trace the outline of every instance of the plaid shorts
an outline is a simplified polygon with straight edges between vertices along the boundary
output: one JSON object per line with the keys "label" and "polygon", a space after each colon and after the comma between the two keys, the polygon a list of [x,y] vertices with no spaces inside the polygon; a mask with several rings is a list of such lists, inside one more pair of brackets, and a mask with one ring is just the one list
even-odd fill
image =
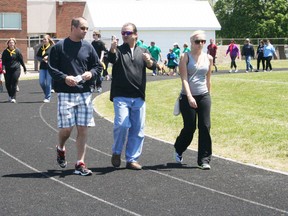
{"label": "plaid shorts", "polygon": [[58,119],[58,127],[61,128],[67,128],[71,127],[75,125],[80,126],[87,126],[91,127],[96,125],[95,124],[93,114],[92,97],[92,93],[88,92],[84,92],[86,93],[58,93],[58,109],[57,113]]}

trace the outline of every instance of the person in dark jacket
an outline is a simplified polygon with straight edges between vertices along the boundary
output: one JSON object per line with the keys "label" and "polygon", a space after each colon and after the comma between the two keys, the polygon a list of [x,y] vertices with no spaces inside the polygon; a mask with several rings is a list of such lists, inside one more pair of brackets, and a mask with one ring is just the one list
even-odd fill
{"label": "person in dark jacket", "polygon": [[138,35],[136,26],[130,22],[123,25],[121,32],[123,41],[122,45],[118,46],[116,37],[111,43],[111,47],[108,53],[108,61],[113,64],[112,73],[112,79],[110,95],[110,100],[113,101],[115,114],[114,125],[114,142],[112,148],[112,155],[111,162],[114,167],[119,167],[121,164],[121,155],[123,147],[126,143],[126,168],[136,170],[141,170],[142,166],[137,162],[141,154],[144,140],[144,128],[146,104],[145,103],[146,75],[146,67],[152,70],[156,68],[156,61],[151,56],[148,50],[136,45]]}
{"label": "person in dark jacket", "polygon": [[51,49],[48,60],[49,72],[54,82],[54,86],[55,90],[58,94],[58,113],[59,143],[56,148],[57,152],[57,162],[61,168],[65,168],[67,164],[65,153],[65,143],[69,138],[73,128],[76,124],[77,130],[76,146],[77,148],[77,160],[74,173],[83,176],[91,175],[92,171],[87,168],[84,162],[86,147],[88,128],[95,125],[93,115],[92,95],[95,85],[94,86],[95,81],[102,71],[102,66],[95,50],[89,42],[83,40],[88,30],[88,23],[85,18],[81,17],[73,18],[71,24],[71,32],[69,37],[55,44]]}
{"label": "person in dark jacket", "polygon": [[242,53],[241,51],[242,56],[245,56],[246,66],[246,73],[250,72],[249,71],[250,69],[251,73],[253,71],[253,67],[251,63],[251,58],[254,58],[255,53],[254,50],[253,46],[250,42],[250,40],[248,37],[245,41],[245,43],[243,47],[242,48]]}
{"label": "person in dark jacket", "polygon": [[18,82],[21,72],[21,67],[19,66],[22,66],[24,70],[25,75],[26,73],[26,67],[24,63],[22,54],[20,50],[16,47],[16,39],[14,38],[10,38],[7,42],[7,48],[3,51],[2,56],[2,64],[5,81],[5,85],[9,96],[9,102],[14,103],[16,103],[16,92],[18,84]]}
{"label": "person in dark jacket", "polygon": [[50,103],[52,84],[52,79],[48,71],[48,56],[52,47],[54,44],[53,40],[51,39],[49,35],[45,35],[43,38],[43,43],[41,47],[39,49],[37,53],[37,60],[40,61],[39,79],[39,83],[44,93],[44,98],[43,102],[46,103]]}
{"label": "person in dark jacket", "polygon": [[262,67],[263,71],[265,70],[265,66],[264,51],[264,44],[263,40],[260,40],[260,42],[257,48],[257,68],[256,72],[258,72],[260,68],[260,62],[262,62]]}
{"label": "person in dark jacket", "polygon": [[[106,65],[104,62],[105,51],[106,53],[107,51],[105,44],[101,39],[101,33],[98,31],[94,31],[93,33],[93,37],[94,39],[91,44],[94,48],[100,60],[100,63],[101,61],[103,66],[103,64],[105,65],[103,68],[103,76],[106,77],[108,73],[107,70]],[[101,93],[102,91],[102,78],[100,75],[96,81],[96,89],[98,93]],[[108,64],[107,65],[108,67]]]}

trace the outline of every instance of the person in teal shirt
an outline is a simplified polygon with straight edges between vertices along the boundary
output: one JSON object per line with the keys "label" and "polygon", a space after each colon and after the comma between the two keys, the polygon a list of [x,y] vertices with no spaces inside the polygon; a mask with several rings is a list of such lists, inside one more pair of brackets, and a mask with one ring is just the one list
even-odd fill
{"label": "person in teal shirt", "polygon": [[179,43],[174,43],[173,46],[173,51],[176,55],[177,59],[181,58],[180,57],[180,51],[181,53],[180,48],[178,44]]}
{"label": "person in teal shirt", "polygon": [[188,46],[187,42],[186,44],[185,42],[183,45],[184,51],[183,49],[183,53],[190,52],[191,50]]}
{"label": "person in teal shirt", "polygon": [[[161,49],[157,46],[156,46],[154,41],[153,40],[150,44],[150,47],[149,45],[148,49],[151,55],[156,61],[157,63],[159,60],[162,61]],[[153,73],[152,75],[155,76],[156,74],[156,68],[155,70],[154,68]]]}
{"label": "person in teal shirt", "polygon": [[[174,43],[173,45],[174,49],[173,47],[173,52],[175,53],[176,57],[176,61],[179,63],[181,51],[180,52],[180,48],[178,44],[179,43]],[[175,72],[177,72],[177,67],[176,65]]]}
{"label": "person in teal shirt", "polygon": [[144,45],[144,41],[142,40],[137,40],[136,45],[143,48],[148,49],[148,47],[145,43]]}

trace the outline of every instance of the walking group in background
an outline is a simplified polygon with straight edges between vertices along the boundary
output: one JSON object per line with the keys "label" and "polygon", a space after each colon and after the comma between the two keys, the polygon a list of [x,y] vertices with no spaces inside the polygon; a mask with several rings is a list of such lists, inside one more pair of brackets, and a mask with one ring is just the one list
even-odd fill
{"label": "walking group in background", "polygon": [[[139,162],[145,138],[144,133],[146,113],[146,69],[150,69],[155,77],[163,59],[160,48],[156,45],[155,41],[151,41],[150,46],[145,45],[143,41],[139,40],[137,28],[134,23],[125,23],[121,29],[123,44],[119,44],[119,39],[112,37],[111,48],[107,48],[102,40],[100,32],[94,30],[92,43],[83,40],[88,31],[88,22],[84,17],[72,18],[71,25],[71,31],[69,36],[55,44],[48,34],[44,36],[42,44],[37,53],[37,58],[40,63],[39,74],[39,82],[44,94],[43,102],[49,103],[51,99],[52,83],[58,99],[57,106],[58,142],[56,146],[57,162],[62,169],[67,166],[65,145],[75,126],[77,130],[76,146],[77,154],[74,173],[83,176],[91,175],[92,171],[88,169],[85,161],[86,145],[88,138],[88,128],[95,126],[93,114],[92,95],[96,87],[98,93],[102,91],[102,77],[109,81],[110,77],[107,70],[109,62],[112,66],[112,78],[110,94],[110,99],[113,103],[115,116],[114,120],[113,135],[114,139],[111,150],[111,165],[116,168],[121,167],[121,155],[125,152],[126,169],[141,170],[142,166]],[[183,120],[183,127],[180,131],[174,143],[174,158],[177,163],[183,163],[183,155],[192,141],[197,127],[198,129],[198,152],[197,163],[199,168],[205,170],[212,169],[210,164],[212,153],[212,140],[210,132],[211,124],[211,73],[219,71],[216,65],[217,51],[218,47],[212,38],[207,48],[207,52],[203,51],[206,41],[205,31],[194,31],[190,38],[190,45],[184,42],[182,54],[178,43],[174,43],[167,56],[166,64],[169,69],[169,75],[176,75],[178,67],[182,83],[182,87],[179,99],[180,110]],[[3,91],[1,77],[4,73],[6,88],[8,92],[10,102],[16,103],[17,86],[22,66],[26,74],[26,69],[21,52],[16,46],[16,41],[13,37],[7,41],[7,47],[0,57],[0,91]],[[246,72],[253,71],[251,59],[255,57],[254,47],[247,38],[241,51],[232,38],[225,55],[230,55],[231,61],[229,72],[238,72],[236,60],[240,55],[245,56]],[[263,71],[272,70],[271,60],[273,55],[277,57],[273,45],[266,39],[260,41],[257,51],[257,71],[259,71],[261,62]]]}
{"label": "walking group in background", "polygon": [[[269,71],[272,72],[272,68],[271,61],[273,57],[278,58],[274,47],[270,42],[268,39],[260,40],[256,53],[257,57],[257,69],[255,70],[251,63],[251,58],[255,58],[255,54],[254,47],[251,43],[249,38],[246,38],[246,39],[243,46],[241,51],[241,55],[245,57],[246,69],[246,73],[254,71],[257,72],[261,71],[260,70],[260,63],[262,63],[262,70],[265,72]],[[230,53],[231,63],[229,72],[230,74],[233,70],[234,67],[235,71],[236,74],[238,71],[236,63],[236,58],[238,58],[239,60],[240,54],[240,50],[236,44],[235,43],[234,39],[232,39],[230,43],[226,52],[226,57],[228,53]]]}

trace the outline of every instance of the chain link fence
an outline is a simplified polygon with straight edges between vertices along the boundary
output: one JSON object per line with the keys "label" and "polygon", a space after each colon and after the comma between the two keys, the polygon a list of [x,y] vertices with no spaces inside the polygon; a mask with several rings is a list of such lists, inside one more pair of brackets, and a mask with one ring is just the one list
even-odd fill
{"label": "chain link fence", "polygon": [[[34,61],[34,70],[38,70],[38,62],[35,57],[36,53],[41,45],[42,41],[44,35],[38,35],[40,36],[30,37],[26,39],[20,39],[16,38],[17,42],[19,41],[22,44],[20,48],[24,53],[26,49],[27,55],[27,61]],[[271,43],[275,48],[279,59],[288,59],[288,38],[264,38],[269,39]],[[216,38],[216,43],[218,47],[217,56],[217,62],[219,63],[230,62],[229,58],[225,58],[226,51],[230,42],[232,38]],[[7,47],[6,42],[9,38],[0,38],[0,53]],[[251,42],[254,46],[255,51],[256,51],[259,43],[262,38],[249,38]],[[246,38],[233,38],[241,50],[243,45]],[[111,38],[102,37],[101,39],[106,45],[107,49],[109,49],[111,41]],[[55,43],[63,38],[53,38]],[[86,40],[91,43],[93,41],[90,39]],[[208,41],[206,45],[208,46]]]}

